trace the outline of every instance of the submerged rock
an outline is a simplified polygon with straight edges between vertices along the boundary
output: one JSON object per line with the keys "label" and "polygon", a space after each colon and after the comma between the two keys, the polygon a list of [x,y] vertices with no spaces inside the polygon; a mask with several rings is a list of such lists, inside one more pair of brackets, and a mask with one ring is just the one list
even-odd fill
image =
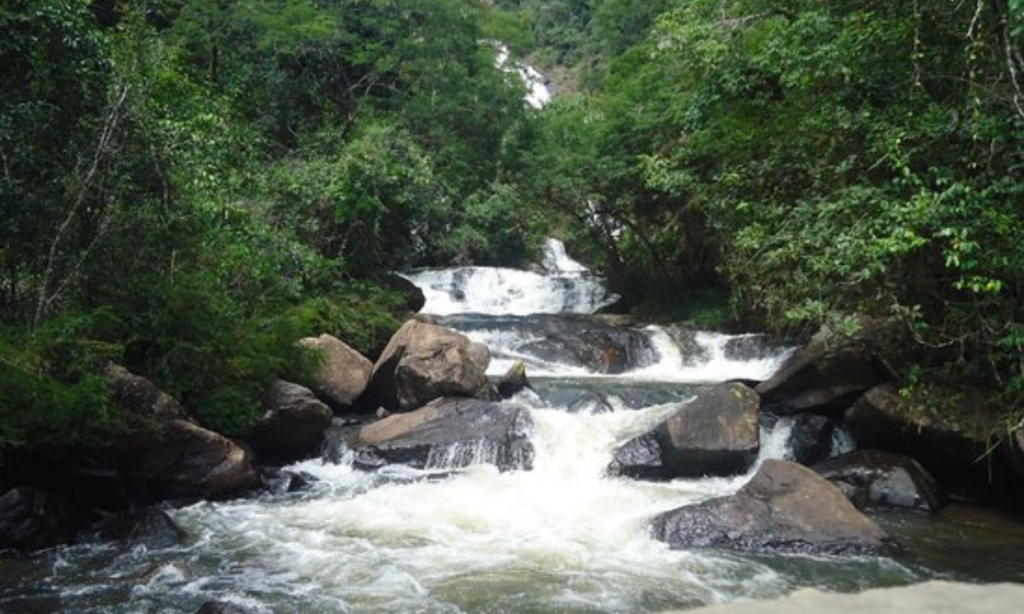
{"label": "submerged rock", "polygon": [[822,412],[845,409],[863,392],[885,381],[886,373],[871,355],[865,337],[844,338],[823,327],[809,343],[790,358],[772,377],[758,385],[756,390],[761,396],[766,408],[783,415],[805,412]]}
{"label": "submerged rock", "polygon": [[358,352],[337,338],[323,333],[319,337],[303,339],[300,343],[307,347],[320,350],[323,356],[323,362],[316,375],[316,395],[338,412],[351,406],[367,387],[373,368],[373,363]]}
{"label": "submerged rock", "polygon": [[374,407],[381,406],[390,411],[410,411],[442,396],[460,396],[488,399],[493,398],[494,393],[486,376],[490,355],[486,346],[469,340],[465,335],[443,327],[410,319],[392,338],[374,367],[370,383],[360,402]]}
{"label": "submerged rock", "polygon": [[261,400],[265,414],[254,429],[253,444],[259,454],[278,461],[296,460],[314,455],[319,450],[324,438],[324,432],[331,423],[333,414],[330,408],[322,402],[307,388],[288,382],[278,380],[273,383]]}
{"label": "submerged rock", "polygon": [[258,610],[227,602],[217,601],[211,601],[205,603],[197,610],[195,614],[260,614]]}
{"label": "submerged rock", "polygon": [[654,537],[676,549],[701,547],[816,554],[888,554],[897,551],[896,543],[873,522],[858,511],[836,487],[809,469],[790,461],[768,460],[748,483],[735,494],[666,512],[652,520],[651,530]]}
{"label": "submerged rock", "polygon": [[87,520],[87,516],[75,507],[64,497],[32,488],[22,487],[10,490],[0,498],[0,550],[11,549],[30,551],[51,547],[67,542],[82,528]]}
{"label": "submerged rock", "polygon": [[188,498],[193,497],[215,499],[233,496],[258,485],[258,477],[254,460],[250,452],[229,439],[199,426],[188,418],[179,404],[146,379],[130,373],[122,367],[111,365],[107,371],[108,382],[115,400],[128,413],[132,423],[129,433],[114,445],[114,463],[132,500],[139,504],[167,498]]}
{"label": "submerged rock", "polygon": [[916,509],[931,512],[938,511],[945,503],[945,496],[937,482],[914,459],[901,455],[872,450],[859,450],[817,464],[812,469],[838,487],[860,509],[875,507]]}
{"label": "submerged rock", "polygon": [[533,448],[527,436],[532,424],[526,411],[517,407],[474,399],[445,398],[435,400],[417,411],[394,415],[362,427],[350,444],[367,467],[381,462],[406,464],[418,468],[453,468],[479,462],[494,464],[501,470],[527,468],[532,464]]}
{"label": "submerged rock", "polygon": [[687,404],[658,428],[657,439],[660,446],[662,464],[667,477],[727,476],[742,473],[748,469],[756,459],[760,448],[760,437],[758,420],[759,400],[755,392],[742,384],[729,383],[718,385],[702,393],[693,401]]}
{"label": "submerged rock", "polygon": [[131,545],[143,545],[150,549],[156,549],[172,547],[180,544],[185,537],[185,533],[165,511],[150,508],[128,512],[100,521],[94,528],[99,538],[106,540],[116,541]]}

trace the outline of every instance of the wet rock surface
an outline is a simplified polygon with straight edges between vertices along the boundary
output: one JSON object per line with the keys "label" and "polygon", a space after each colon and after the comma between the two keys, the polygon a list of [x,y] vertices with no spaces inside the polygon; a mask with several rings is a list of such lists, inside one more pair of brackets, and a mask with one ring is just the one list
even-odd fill
{"label": "wet rock surface", "polygon": [[318,399],[311,390],[296,384],[279,380],[274,382],[262,397],[261,401],[265,414],[255,428],[252,441],[260,457],[277,461],[296,460],[314,455],[323,441],[325,431],[332,421],[333,413],[329,407]]}
{"label": "wet rock surface", "polygon": [[62,496],[28,487],[21,487],[6,492],[0,499],[0,550],[11,549],[30,551],[46,548],[68,542],[88,521],[87,515]]}
{"label": "wet rock surface", "polygon": [[657,431],[657,439],[660,446],[662,464],[667,477],[727,476],[742,473],[750,467],[756,458],[760,447],[760,432],[758,420],[759,400],[755,392],[742,384],[730,383],[718,385],[699,394],[697,398],[667,420]]}
{"label": "wet rock surface", "polygon": [[120,542],[129,546],[143,545],[150,549],[168,548],[181,544],[186,536],[185,531],[178,526],[165,511],[149,508],[125,513],[96,523],[92,530],[99,539]]}
{"label": "wet rock surface", "polygon": [[653,480],[665,478],[665,473],[661,457],[661,448],[655,435],[651,433],[636,438],[629,441],[618,450],[607,471],[608,475]]}
{"label": "wet rock surface", "polygon": [[794,419],[791,433],[788,444],[793,460],[807,466],[811,466],[828,458],[832,451],[836,422],[828,417],[811,414],[801,414]]}
{"label": "wet rock surface", "polygon": [[755,551],[825,554],[888,554],[897,551],[896,543],[873,522],[858,511],[837,488],[809,469],[790,461],[768,460],[748,483],[735,494],[667,512],[655,518],[651,525],[652,536],[674,548],[720,548]]}
{"label": "wet rock surface", "polygon": [[817,473],[837,486],[859,509],[874,508],[901,508],[932,512],[936,511],[945,505],[946,497],[940,486],[919,463],[910,457],[874,450],[859,450],[817,464],[812,467]]}
{"label": "wet rock surface", "polygon": [[529,467],[532,462],[533,448],[528,438],[531,423],[527,412],[518,407],[473,399],[446,398],[436,400],[414,412],[393,415],[362,427],[350,443],[365,466],[370,467],[387,463],[401,463],[416,467],[454,468],[477,462],[488,462],[504,470]]}
{"label": "wet rock surface", "polygon": [[466,336],[447,328],[411,319],[394,335],[374,367],[369,386],[359,402],[370,407],[383,407],[389,411],[410,411],[442,396],[460,396],[487,399],[493,398],[494,392],[485,373],[490,360],[489,350],[482,344],[470,341]]}

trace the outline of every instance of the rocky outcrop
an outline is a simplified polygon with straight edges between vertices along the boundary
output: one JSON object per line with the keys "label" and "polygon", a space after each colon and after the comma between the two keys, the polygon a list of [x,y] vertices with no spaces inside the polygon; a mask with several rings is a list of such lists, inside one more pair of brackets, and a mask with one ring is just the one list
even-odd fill
{"label": "rocky outcrop", "polygon": [[865,334],[850,338],[835,334],[827,328],[822,328],[807,345],[792,356],[772,377],[758,385],[756,390],[761,396],[766,410],[783,415],[805,412],[824,412],[846,409],[863,392],[885,381],[887,377],[884,368],[872,357]]}
{"label": "rocky outcrop", "polygon": [[675,548],[709,547],[756,551],[820,554],[887,554],[897,550],[896,543],[873,522],[858,511],[837,488],[809,469],[790,461],[767,460],[749,483],[735,494],[667,512],[655,518],[650,526],[653,536]]}
{"label": "rocky outcrop", "polygon": [[314,455],[323,441],[325,431],[330,424],[333,416],[331,409],[323,403],[308,389],[299,385],[279,380],[274,382],[264,395],[261,401],[265,413],[253,432],[253,444],[261,458],[265,457],[277,461],[295,460]]}
{"label": "rocky outcrop", "polygon": [[516,360],[503,377],[501,378],[496,387],[498,393],[501,398],[506,399],[510,398],[524,389],[530,388],[530,384],[527,375],[525,363],[521,360]]}
{"label": "rocky outcrop", "polygon": [[447,328],[410,319],[392,338],[374,367],[369,385],[360,402],[367,405],[383,407],[390,411],[410,411],[440,397],[459,396],[489,399],[495,396],[485,373],[491,356],[485,345],[471,341],[465,336]]}
{"label": "rocky outcrop", "polygon": [[359,452],[364,463],[373,465],[366,459],[375,457],[387,463],[402,463],[418,468],[453,468],[478,463],[493,464],[504,470],[528,467],[532,463],[533,449],[527,437],[531,424],[528,414],[521,408],[474,399],[445,398],[436,400],[414,412],[393,415],[360,428],[349,445]]}
{"label": "rocky outcrop", "polygon": [[130,373],[122,367],[111,365],[107,371],[108,382],[115,401],[129,415],[130,431],[114,445],[114,464],[133,502],[142,503],[168,498],[224,498],[236,495],[257,485],[258,478],[253,457],[245,448],[222,436],[199,426],[188,418],[179,404],[146,379]]}
{"label": "rocky outcrop", "polygon": [[179,545],[185,537],[185,533],[165,511],[150,508],[128,512],[99,522],[95,528],[97,535],[100,539],[120,542],[129,546],[143,545],[149,549],[167,548]]}
{"label": "rocky outcrop", "polygon": [[[966,425],[984,421],[984,402],[980,395],[975,400],[964,393],[956,405],[934,410],[923,403],[902,397],[893,385],[880,385],[868,391],[845,414],[845,424],[861,448],[871,448],[908,455],[919,461],[928,471],[948,487],[964,491],[965,496],[972,496],[970,492],[1007,478],[1009,471],[997,454],[989,456],[988,436],[992,427],[967,429]],[[998,418],[993,416],[990,422],[994,425]]]}
{"label": "rocky outcrop", "polygon": [[0,549],[15,549],[25,551],[31,551],[50,547],[67,542],[83,527],[88,517],[63,497],[36,489],[23,487],[10,490],[0,498]]}
{"label": "rocky outcrop", "polygon": [[608,475],[652,480],[665,478],[665,473],[661,457],[661,448],[655,435],[651,433],[630,440],[617,451],[613,460],[610,464],[607,471]]}
{"label": "rocky outcrop", "polygon": [[578,316],[561,317],[549,316],[539,320],[538,325],[543,325],[543,336],[522,346],[519,351],[548,362],[578,366],[595,373],[617,374],[651,364],[657,355],[648,336],[637,330],[606,325],[595,320]]}
{"label": "rocky outcrop", "polygon": [[725,476],[742,473],[748,469],[756,459],[760,447],[758,417],[759,399],[755,392],[742,384],[730,383],[718,385],[702,393],[692,402],[686,405],[658,428],[657,437],[660,447],[662,464],[667,477]]}
{"label": "rocky outcrop", "polygon": [[842,456],[819,463],[813,467],[814,471],[837,486],[859,509],[876,508],[902,508],[933,512],[945,505],[945,496],[937,482],[913,459],[905,456],[873,450],[858,450]]}
{"label": "rocky outcrop", "polygon": [[807,466],[813,465],[826,459],[832,452],[833,441],[836,425],[835,421],[827,417],[813,414],[801,414],[794,419],[788,445],[793,460]]}
{"label": "rocky outcrop", "polygon": [[337,338],[323,333],[320,337],[302,339],[300,343],[304,346],[321,351],[323,361],[316,375],[315,393],[338,413],[351,406],[366,389],[373,370],[373,363],[358,352]]}

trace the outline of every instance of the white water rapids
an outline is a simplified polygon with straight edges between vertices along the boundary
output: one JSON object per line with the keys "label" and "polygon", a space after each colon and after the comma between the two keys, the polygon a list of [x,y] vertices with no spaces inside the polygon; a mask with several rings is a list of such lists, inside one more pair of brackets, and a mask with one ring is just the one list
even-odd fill
{"label": "white water rapids", "polygon": [[[649,482],[608,476],[607,470],[619,446],[649,432],[703,386],[728,377],[761,378],[770,373],[786,353],[782,350],[762,352],[747,358],[726,355],[727,336],[702,332],[682,346],[664,328],[630,331],[631,341],[641,347],[637,369],[611,376],[559,364],[556,354],[545,372],[534,354],[529,372],[543,383],[511,400],[530,411],[535,456],[532,470],[500,472],[492,465],[446,466],[456,455],[436,454],[426,471],[391,465],[373,473],[355,468],[350,453],[338,464],[315,459],[287,468],[307,476],[311,487],[294,493],[269,493],[227,502],[205,502],[170,511],[189,536],[183,546],[149,552],[143,545],[123,552],[115,545],[85,545],[56,550],[20,574],[28,586],[0,592],[0,612],[32,612],[193,614],[200,603],[217,598],[266,614],[368,613],[373,614],[639,614],[731,600],[778,595],[806,582],[835,588],[908,581],[911,572],[892,562],[828,563],[824,577],[818,567],[790,569],[789,558],[748,557],[716,551],[674,551],[648,537],[646,525],[656,513],[734,492],[752,476]],[[459,313],[483,307],[490,313],[461,320],[504,361],[523,348],[536,316],[497,322],[511,310],[524,313],[588,311],[609,299],[598,281],[551,241],[543,274],[509,270],[429,271],[410,276],[428,292],[427,313]],[[762,433],[759,459],[785,457],[791,422],[784,418]],[[574,315],[573,334],[587,335],[593,321]],[[548,325],[563,329],[559,314]],[[472,450],[484,462],[489,450]],[[44,606],[28,607],[39,594]],[[682,347],[700,350],[695,358]]]}

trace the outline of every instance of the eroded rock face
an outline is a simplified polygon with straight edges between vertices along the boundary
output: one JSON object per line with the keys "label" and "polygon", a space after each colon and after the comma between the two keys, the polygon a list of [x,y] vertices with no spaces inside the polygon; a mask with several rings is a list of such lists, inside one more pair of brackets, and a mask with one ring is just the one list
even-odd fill
{"label": "eroded rock face", "polygon": [[0,498],[0,550],[11,549],[30,551],[51,547],[69,541],[84,525],[87,519],[84,514],[63,497],[31,488],[23,487],[10,490]]}
{"label": "eroded rock face", "polygon": [[909,457],[875,450],[859,450],[818,464],[812,467],[817,473],[834,484],[860,509],[873,508],[902,508],[933,512],[941,508],[946,502],[945,496],[938,484],[919,463]]}
{"label": "eroded rock face", "polygon": [[898,550],[895,542],[873,522],[858,511],[836,487],[809,469],[789,461],[767,460],[752,480],[735,494],[667,512],[655,518],[651,525],[652,536],[676,548],[705,547],[757,551],[821,554],[889,554]]}
{"label": "eroded rock face", "polygon": [[135,503],[144,503],[167,498],[224,498],[236,495],[257,485],[258,479],[254,459],[246,449],[218,434],[203,428],[191,421],[178,403],[147,380],[116,365],[111,365],[107,370],[108,383],[118,405],[128,414],[132,425],[129,433],[114,445],[114,464]]}
{"label": "eroded rock face", "polygon": [[405,323],[391,340],[374,367],[369,386],[361,401],[365,404],[380,406],[390,411],[410,411],[440,397],[457,396],[491,399],[494,393],[486,376],[490,355],[486,346],[469,340],[466,336],[447,328],[414,320]]}
{"label": "eroded rock face", "polygon": [[772,377],[758,385],[756,390],[761,396],[766,408],[781,415],[786,415],[811,411],[820,412],[846,409],[859,394],[885,381],[887,375],[872,356],[864,338],[842,338],[823,328],[809,343],[790,358]]}
{"label": "eroded rock face", "polygon": [[320,337],[303,339],[301,343],[306,346],[320,350],[323,355],[323,363],[316,376],[317,384],[315,391],[317,395],[337,412],[343,411],[352,405],[365,390],[369,382],[373,369],[373,363],[358,352],[337,338],[323,333]]}
{"label": "eroded rock face", "polygon": [[502,469],[528,468],[532,462],[533,449],[527,435],[532,424],[527,413],[518,407],[474,399],[456,398],[436,399],[418,411],[396,414],[362,427],[351,442],[351,447],[362,453],[365,461],[367,454],[387,463],[402,463],[418,468],[453,468],[481,462],[493,464]]}
{"label": "eroded rock face", "polygon": [[323,441],[325,431],[330,424],[333,416],[331,409],[323,403],[308,389],[299,385],[279,380],[274,382],[261,399],[265,414],[254,430],[253,443],[261,457],[266,457],[276,460],[295,460],[314,455]]}
{"label": "eroded rock face", "polygon": [[760,446],[760,438],[758,420],[759,403],[758,394],[738,382],[718,385],[699,395],[697,399],[686,405],[657,429],[657,440],[660,445],[662,466],[667,477],[727,476],[742,473],[748,469],[756,459]]}

